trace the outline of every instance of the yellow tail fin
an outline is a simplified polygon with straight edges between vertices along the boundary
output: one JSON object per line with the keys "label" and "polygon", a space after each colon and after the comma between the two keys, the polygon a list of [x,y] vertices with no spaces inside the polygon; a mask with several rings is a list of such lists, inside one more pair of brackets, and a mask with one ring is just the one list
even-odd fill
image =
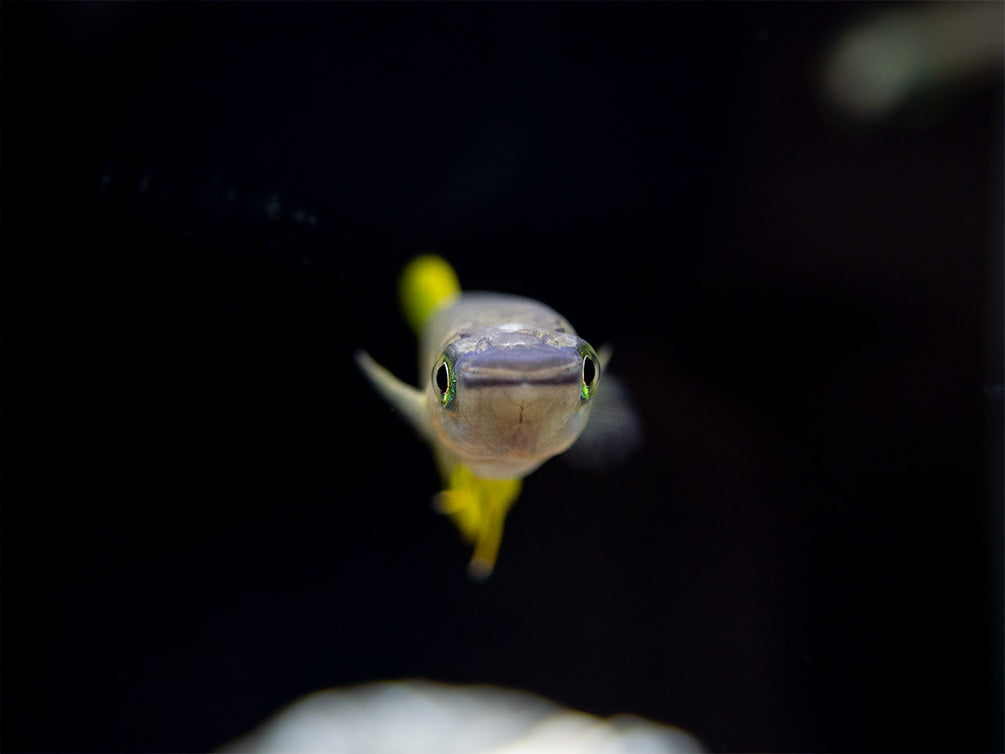
{"label": "yellow tail fin", "polygon": [[412,260],[403,270],[399,283],[399,298],[403,313],[413,331],[419,333],[423,324],[433,312],[449,304],[460,294],[460,286],[456,273],[447,261],[437,255],[421,255]]}

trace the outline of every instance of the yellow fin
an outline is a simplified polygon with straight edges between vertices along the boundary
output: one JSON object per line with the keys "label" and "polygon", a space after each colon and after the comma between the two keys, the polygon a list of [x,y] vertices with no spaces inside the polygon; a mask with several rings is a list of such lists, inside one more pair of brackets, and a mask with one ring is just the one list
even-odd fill
{"label": "yellow fin", "polygon": [[413,331],[419,333],[422,326],[432,313],[453,301],[460,293],[460,285],[455,272],[448,262],[437,255],[421,255],[412,260],[403,270],[399,283],[399,295],[401,307],[405,317]]}
{"label": "yellow fin", "polygon": [[497,558],[506,514],[520,494],[522,484],[520,479],[485,479],[475,476],[468,467],[460,463],[449,472],[448,487],[436,497],[436,506],[439,511],[449,515],[464,537],[476,547],[469,565],[469,576],[480,581],[491,575]]}

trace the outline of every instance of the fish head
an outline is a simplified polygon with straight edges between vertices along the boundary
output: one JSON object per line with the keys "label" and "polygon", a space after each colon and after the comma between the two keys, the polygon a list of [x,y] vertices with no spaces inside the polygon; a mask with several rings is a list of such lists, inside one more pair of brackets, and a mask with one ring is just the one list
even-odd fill
{"label": "fish head", "polygon": [[600,362],[591,346],[574,334],[520,329],[468,335],[450,344],[434,363],[427,394],[435,432],[445,447],[485,478],[500,478],[525,475],[550,458],[566,450],[582,432],[588,418],[590,403],[600,377]]}

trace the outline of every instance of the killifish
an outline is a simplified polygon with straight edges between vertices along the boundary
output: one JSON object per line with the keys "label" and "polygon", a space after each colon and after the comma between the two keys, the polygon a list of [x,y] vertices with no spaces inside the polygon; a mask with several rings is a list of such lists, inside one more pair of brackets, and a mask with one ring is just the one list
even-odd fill
{"label": "killifish", "polygon": [[362,350],[355,353],[358,364],[380,394],[394,406],[432,447],[444,488],[434,499],[435,508],[449,516],[474,548],[468,571],[476,579],[486,578],[494,569],[507,512],[520,494],[522,479],[549,459],[570,448],[585,428],[606,362],[556,310],[529,298],[498,293],[462,292],[454,269],[441,257],[426,255],[415,258],[402,273],[398,292],[403,313],[419,338],[419,378],[417,388],[401,381]]}

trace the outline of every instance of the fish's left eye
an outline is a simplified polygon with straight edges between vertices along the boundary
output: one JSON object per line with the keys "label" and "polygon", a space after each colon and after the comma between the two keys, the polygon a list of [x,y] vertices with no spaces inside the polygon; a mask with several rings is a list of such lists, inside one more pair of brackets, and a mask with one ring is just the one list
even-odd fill
{"label": "fish's left eye", "polygon": [[596,390],[600,374],[600,365],[597,355],[591,346],[584,344],[580,349],[580,354],[583,358],[582,365],[581,397],[583,401],[587,401],[592,397]]}
{"label": "fish's left eye", "polygon": [[433,370],[432,377],[433,388],[442,406],[449,407],[453,402],[456,395],[456,376],[454,372],[452,363],[448,356],[444,353],[438,360]]}

